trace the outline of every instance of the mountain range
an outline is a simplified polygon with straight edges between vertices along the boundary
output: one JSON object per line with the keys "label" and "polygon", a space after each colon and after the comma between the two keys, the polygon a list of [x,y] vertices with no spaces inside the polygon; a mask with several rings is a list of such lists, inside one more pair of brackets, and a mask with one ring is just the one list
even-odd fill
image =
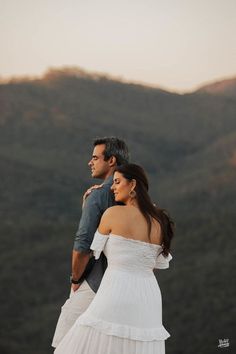
{"label": "mountain range", "polygon": [[179,94],[152,87],[119,81],[107,76],[91,74],[77,68],[50,69],[42,78],[28,79],[13,79],[0,84],[0,110],[1,226],[1,317],[0,352],[6,354],[40,354],[51,353],[50,344],[60,307],[67,296],[69,291],[70,255],[81,211],[81,200],[84,190],[96,182],[90,178],[87,164],[92,151],[92,142],[95,137],[115,135],[125,139],[130,148],[131,160],[142,165],[147,172],[150,182],[150,193],[154,202],[167,209],[176,222],[176,233],[172,249],[173,260],[169,270],[160,272],[159,280],[163,298],[163,321],[171,335],[166,344],[166,352],[178,354],[192,353],[213,354],[218,350],[219,339],[229,338],[231,350],[234,344],[233,321],[235,268],[233,264],[235,257],[234,239],[236,199],[236,77],[203,86],[194,92],[186,94]]}

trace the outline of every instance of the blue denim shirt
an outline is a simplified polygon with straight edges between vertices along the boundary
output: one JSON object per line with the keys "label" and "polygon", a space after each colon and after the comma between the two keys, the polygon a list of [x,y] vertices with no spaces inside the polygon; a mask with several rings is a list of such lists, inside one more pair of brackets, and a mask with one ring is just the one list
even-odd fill
{"label": "blue denim shirt", "polygon": [[[115,205],[114,195],[110,188],[113,182],[113,176],[111,176],[105,180],[103,185],[101,188],[93,190],[86,200],[82,213],[77,233],[76,234],[73,248],[78,251],[87,253],[90,252],[90,247],[99,224],[102,215],[106,209],[114,205]],[[100,258],[96,261],[93,256],[89,262],[80,280],[86,280],[93,291],[96,292],[99,286],[106,268],[107,264],[106,258],[103,253]]]}

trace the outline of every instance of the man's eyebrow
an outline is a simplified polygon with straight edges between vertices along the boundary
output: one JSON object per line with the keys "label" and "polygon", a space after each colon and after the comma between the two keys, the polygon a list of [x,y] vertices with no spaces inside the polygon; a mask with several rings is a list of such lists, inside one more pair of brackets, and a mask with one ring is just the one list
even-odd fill
{"label": "man's eyebrow", "polygon": [[99,154],[97,155],[93,154],[92,157],[93,158],[97,158],[105,156],[103,154]]}

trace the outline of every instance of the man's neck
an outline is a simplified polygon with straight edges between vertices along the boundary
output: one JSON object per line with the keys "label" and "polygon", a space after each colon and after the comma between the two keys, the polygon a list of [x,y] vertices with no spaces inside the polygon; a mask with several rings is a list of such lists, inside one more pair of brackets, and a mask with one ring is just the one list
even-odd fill
{"label": "man's neck", "polygon": [[106,181],[109,177],[113,176],[115,168],[115,167],[110,170],[109,171],[105,177],[104,176],[104,181]]}

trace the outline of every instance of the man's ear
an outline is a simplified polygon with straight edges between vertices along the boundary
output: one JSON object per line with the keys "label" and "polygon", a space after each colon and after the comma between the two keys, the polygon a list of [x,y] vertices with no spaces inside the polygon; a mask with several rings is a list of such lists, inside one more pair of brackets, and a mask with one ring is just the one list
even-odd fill
{"label": "man's ear", "polygon": [[115,156],[111,156],[109,160],[109,164],[111,168],[112,167],[116,166],[116,161],[117,163],[116,158]]}

